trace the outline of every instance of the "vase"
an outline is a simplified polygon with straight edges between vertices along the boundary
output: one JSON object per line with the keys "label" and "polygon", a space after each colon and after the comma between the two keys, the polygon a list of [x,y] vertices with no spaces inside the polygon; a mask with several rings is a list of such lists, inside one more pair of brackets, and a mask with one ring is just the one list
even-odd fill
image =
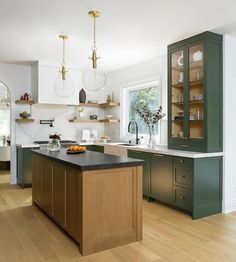
{"label": "vase", "polygon": [[86,99],[86,93],[84,89],[82,88],[79,93],[79,102],[81,103],[85,103]]}
{"label": "vase", "polygon": [[155,126],[154,124],[150,124],[148,125],[149,133],[149,137],[148,146],[150,147],[154,147],[156,145],[155,138]]}
{"label": "vase", "polygon": [[50,151],[59,151],[61,146],[60,145],[60,140],[58,139],[53,139],[48,143],[47,148],[47,150]]}

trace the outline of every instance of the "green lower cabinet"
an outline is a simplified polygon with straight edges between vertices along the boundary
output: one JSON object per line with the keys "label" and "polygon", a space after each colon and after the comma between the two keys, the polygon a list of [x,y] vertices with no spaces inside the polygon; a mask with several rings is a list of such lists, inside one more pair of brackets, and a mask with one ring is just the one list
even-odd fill
{"label": "green lower cabinet", "polygon": [[204,217],[222,212],[222,157],[191,158],[172,156],[130,150],[128,150],[128,157],[145,160],[143,168],[143,195],[149,199],[156,200],[173,207],[186,211],[192,215],[193,219]]}
{"label": "green lower cabinet", "polygon": [[100,152],[104,153],[104,146],[94,145],[88,145],[86,146],[87,150],[98,152]]}
{"label": "green lower cabinet", "polygon": [[33,148],[25,148],[17,147],[17,184],[21,186],[23,188],[32,186],[32,162],[31,149]]}
{"label": "green lower cabinet", "polygon": [[151,162],[150,158],[151,154],[149,153],[137,151],[128,150],[128,157],[138,159],[144,160],[145,161],[143,167],[143,193],[144,197],[149,198],[150,190],[150,170]]}
{"label": "green lower cabinet", "polygon": [[156,154],[152,154],[151,157],[151,162],[150,183],[150,197],[162,202],[169,204],[172,204],[172,158],[171,156]]}

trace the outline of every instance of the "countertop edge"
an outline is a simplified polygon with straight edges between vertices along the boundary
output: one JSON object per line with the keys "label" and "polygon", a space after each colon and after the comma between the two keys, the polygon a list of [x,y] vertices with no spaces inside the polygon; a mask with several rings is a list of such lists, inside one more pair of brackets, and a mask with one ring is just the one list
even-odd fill
{"label": "countertop edge", "polygon": [[[144,165],[144,161],[137,159],[137,161],[133,161],[135,160],[132,158],[132,162],[118,163],[114,163],[106,164],[108,163],[102,164],[97,164],[80,166],[80,165],[75,163],[69,162],[65,160],[53,157],[54,156],[46,155],[44,154],[39,151],[35,150],[31,150],[32,154],[40,155],[42,157],[46,158],[51,159],[59,163],[62,163],[66,165],[74,167],[80,170],[81,171],[88,171],[99,170],[116,168],[129,167],[139,166],[143,166]],[[102,154],[104,153],[97,152],[96,153]]]}

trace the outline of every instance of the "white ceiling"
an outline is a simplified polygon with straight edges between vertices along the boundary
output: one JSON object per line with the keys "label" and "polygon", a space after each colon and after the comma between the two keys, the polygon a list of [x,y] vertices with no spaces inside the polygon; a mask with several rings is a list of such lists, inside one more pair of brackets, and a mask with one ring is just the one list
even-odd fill
{"label": "white ceiling", "polygon": [[165,0],[70,0],[0,0],[0,62],[26,62],[38,60],[53,62],[59,62],[61,57],[61,43],[57,36],[61,34],[68,34],[70,38],[67,43],[67,64],[71,64],[84,69],[88,62],[88,57],[92,40],[92,20],[87,14],[89,10],[96,9],[101,11],[102,15],[97,22],[97,36],[98,54],[102,57],[99,63],[106,71],[115,70],[124,67],[164,54],[168,44],[206,30],[213,30],[221,33],[228,32],[236,33],[236,18],[235,14],[236,6],[235,0]]}

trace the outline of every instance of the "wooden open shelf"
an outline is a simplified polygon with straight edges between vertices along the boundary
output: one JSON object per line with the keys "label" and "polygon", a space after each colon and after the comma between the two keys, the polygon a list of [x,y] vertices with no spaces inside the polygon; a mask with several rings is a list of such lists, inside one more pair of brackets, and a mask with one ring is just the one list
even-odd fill
{"label": "wooden open shelf", "polygon": [[189,66],[190,70],[198,69],[203,68],[203,61],[201,60],[202,61],[194,62],[190,63]]}
{"label": "wooden open shelf", "polygon": [[172,85],[172,88],[181,88],[182,90],[183,86],[183,83],[180,83]]}
{"label": "wooden open shelf", "polygon": [[32,100],[16,100],[15,103],[18,104],[25,104],[30,105],[34,104],[34,101]]}
{"label": "wooden open shelf", "polygon": [[172,105],[181,106],[183,106],[183,102],[172,102]]}
{"label": "wooden open shelf", "polygon": [[104,108],[107,107],[113,107],[120,106],[120,103],[114,102],[111,102],[107,103],[103,103],[99,104],[99,106]]}
{"label": "wooden open shelf", "polygon": [[88,107],[99,107],[99,104],[97,103],[80,103],[79,106]]}
{"label": "wooden open shelf", "polygon": [[121,121],[118,119],[104,119],[98,120],[82,119],[72,119],[70,120],[69,121],[69,122],[74,123],[112,123],[110,124],[114,123],[118,123]]}
{"label": "wooden open shelf", "polygon": [[172,70],[182,72],[183,70],[183,65],[179,65],[172,67]]}
{"label": "wooden open shelf", "polygon": [[97,120],[83,119],[72,119],[68,121],[74,123],[80,123],[78,122],[83,123],[98,123],[101,121]]}
{"label": "wooden open shelf", "polygon": [[118,123],[121,121],[118,119],[102,119],[104,120],[100,120],[100,122],[105,123]]}
{"label": "wooden open shelf", "polygon": [[101,104],[95,103],[80,103],[79,106],[88,107],[102,107],[100,108],[113,107],[121,105],[119,104],[121,103],[114,102],[111,102],[107,103],[99,103]]}
{"label": "wooden open shelf", "polygon": [[15,119],[15,122],[18,123],[31,123],[35,121],[34,119]]}
{"label": "wooden open shelf", "polygon": [[205,101],[201,100],[190,100],[189,103],[192,104],[201,104]]}
{"label": "wooden open shelf", "polygon": [[190,82],[189,83],[189,84],[191,87],[194,86],[202,85],[203,84],[203,80],[198,80]]}

